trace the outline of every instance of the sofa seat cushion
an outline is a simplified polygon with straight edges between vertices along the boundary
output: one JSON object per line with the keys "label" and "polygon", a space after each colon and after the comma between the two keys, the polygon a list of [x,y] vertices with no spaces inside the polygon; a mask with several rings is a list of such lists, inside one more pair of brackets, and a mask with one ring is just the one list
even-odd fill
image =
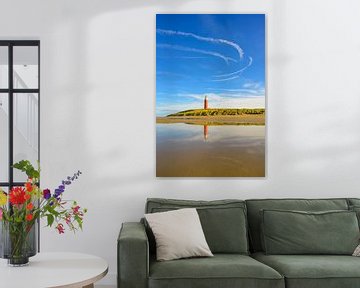
{"label": "sofa seat cushion", "polygon": [[226,254],[216,254],[212,258],[193,258],[162,262],[158,262],[154,260],[150,261],[149,278],[149,288],[161,288],[165,287],[178,288],[220,288],[251,287],[264,288],[268,287],[281,288],[285,287],[284,279],[278,272],[246,255]]}
{"label": "sofa seat cushion", "polygon": [[320,287],[333,288],[356,288],[360,287],[360,258],[358,257],[338,255],[266,255],[263,253],[254,253],[251,257],[273,268],[285,277],[286,288],[316,288]]}

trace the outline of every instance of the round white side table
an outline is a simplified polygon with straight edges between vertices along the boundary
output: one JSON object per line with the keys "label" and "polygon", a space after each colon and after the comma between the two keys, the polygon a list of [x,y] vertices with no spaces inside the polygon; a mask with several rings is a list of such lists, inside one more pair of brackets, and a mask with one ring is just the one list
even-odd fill
{"label": "round white side table", "polygon": [[0,260],[0,287],[13,288],[80,288],[80,287],[93,288],[93,284],[105,276],[108,271],[108,265],[106,261],[99,257],[85,254],[64,252],[64,253],[56,252],[58,253],[39,253],[35,256],[30,258],[29,265],[21,267],[11,267],[7,266],[7,260],[3,259]]}

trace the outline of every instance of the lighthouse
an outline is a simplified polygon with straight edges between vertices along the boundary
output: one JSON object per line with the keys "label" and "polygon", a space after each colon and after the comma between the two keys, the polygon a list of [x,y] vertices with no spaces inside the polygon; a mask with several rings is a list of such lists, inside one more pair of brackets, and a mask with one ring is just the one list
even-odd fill
{"label": "lighthouse", "polygon": [[204,109],[208,109],[208,100],[207,96],[205,96],[204,101]]}

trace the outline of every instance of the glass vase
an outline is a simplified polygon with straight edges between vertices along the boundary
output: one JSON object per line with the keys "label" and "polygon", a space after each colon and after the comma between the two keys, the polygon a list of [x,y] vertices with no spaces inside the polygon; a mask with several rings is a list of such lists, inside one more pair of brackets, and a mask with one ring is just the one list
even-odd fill
{"label": "glass vase", "polygon": [[23,266],[28,265],[29,261],[29,257],[36,255],[37,249],[37,236],[36,238],[37,223],[36,223],[30,227],[28,222],[14,222],[0,221],[1,228],[0,257],[8,260],[8,266]]}

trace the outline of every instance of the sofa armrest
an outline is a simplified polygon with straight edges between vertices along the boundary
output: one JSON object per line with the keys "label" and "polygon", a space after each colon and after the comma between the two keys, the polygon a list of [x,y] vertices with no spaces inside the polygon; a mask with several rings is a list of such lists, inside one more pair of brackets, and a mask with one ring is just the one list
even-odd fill
{"label": "sofa armrest", "polygon": [[147,235],[143,224],[134,222],[130,223],[123,223],[119,235],[117,244],[118,260],[117,266],[118,280],[118,288],[146,288],[147,286],[149,270],[149,247]]}

